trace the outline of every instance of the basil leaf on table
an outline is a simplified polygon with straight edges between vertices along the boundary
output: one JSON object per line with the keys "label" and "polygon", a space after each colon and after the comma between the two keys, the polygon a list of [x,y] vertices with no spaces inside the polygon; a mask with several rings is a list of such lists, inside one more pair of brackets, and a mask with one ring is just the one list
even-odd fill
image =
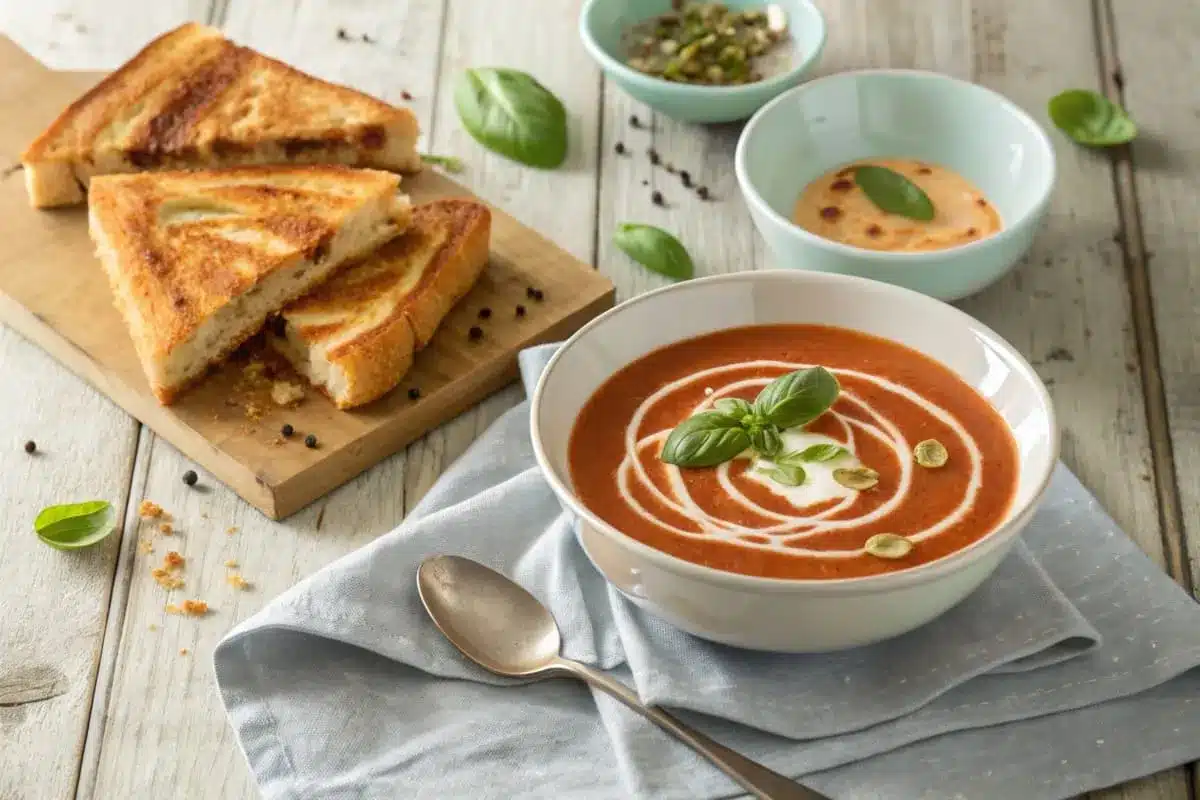
{"label": "basil leaf on table", "polygon": [[869,165],[857,167],[854,172],[855,181],[871,202],[883,211],[920,221],[929,221],[934,218],[935,209],[928,195],[914,183],[899,173],[885,167]]}
{"label": "basil leaf on table", "polygon": [[652,271],[676,280],[690,279],[694,273],[694,265],[686,249],[674,236],[656,227],[637,223],[622,223],[617,226],[613,239],[614,244],[631,258]]}
{"label": "basil leaf on table", "polygon": [[667,440],[659,457],[662,461],[682,467],[702,467],[715,466],[732,459],[750,446],[750,436],[737,420],[719,412],[703,412],[689,418],[673,429]]}
{"label": "basil leaf on table", "polygon": [[767,421],[783,429],[800,426],[817,418],[833,405],[841,388],[835,376],[825,368],[817,366],[792,372],[775,379],[760,392],[754,403],[755,411]]}
{"label": "basil leaf on table", "polygon": [[1136,137],[1138,130],[1136,124],[1124,109],[1097,92],[1081,89],[1073,89],[1062,92],[1051,99],[1048,104],[1048,114],[1057,127],[1078,143],[1090,146],[1112,146],[1127,143]]}
{"label": "basil leaf on table", "polygon": [[568,137],[565,108],[557,97],[526,72],[505,68],[476,68],[467,70],[457,77],[454,89],[454,100],[461,122],[469,134],[485,147],[516,161],[533,167],[556,168],[566,159]]}
{"label": "basil leaf on table", "polygon": [[96,544],[112,533],[116,527],[115,512],[108,501],[88,501],[81,503],[51,506],[42,510],[34,520],[34,530],[40,540],[57,549],[78,549]]}

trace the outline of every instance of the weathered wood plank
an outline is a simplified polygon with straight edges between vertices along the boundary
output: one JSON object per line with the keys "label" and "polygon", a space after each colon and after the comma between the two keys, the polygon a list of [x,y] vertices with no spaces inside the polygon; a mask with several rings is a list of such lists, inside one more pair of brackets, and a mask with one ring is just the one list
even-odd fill
{"label": "weathered wood plank", "polygon": [[149,3],[132,0],[98,3],[81,0],[40,0],[36,2],[18,2],[0,2],[0,29],[19,43],[50,68],[68,70],[109,69],[127,60],[149,40],[188,19],[205,21],[213,4],[212,0],[157,0]]}
{"label": "weathered wood plank", "polygon": [[[520,391],[508,389],[284,523],[272,523],[205,477],[205,492],[190,491],[178,478],[190,465],[174,449],[157,439],[148,450],[145,485],[134,487],[135,496],[155,499],[175,515],[177,534],[156,540],[154,554],[136,554],[129,566],[128,604],[113,667],[113,686],[94,779],[94,796],[253,797],[255,791],[212,687],[209,654],[225,631],[306,575],[394,527],[443,470],[492,419],[519,399]],[[323,76],[400,102],[403,91],[411,94],[431,149],[464,157],[469,169],[458,178],[529,223],[558,219],[560,228],[542,224],[540,230],[590,262],[595,181],[585,166],[594,162],[598,81],[575,82],[567,78],[552,86],[577,116],[572,144],[574,169],[540,174],[485,153],[458,129],[456,113],[437,96],[453,72],[470,64],[501,63],[528,69],[552,84],[556,64],[586,69],[582,55],[566,52],[571,21],[564,15],[556,39],[561,45],[536,52],[518,36],[499,36],[495,26],[464,6],[445,9],[437,2],[399,3],[385,10],[377,5],[303,2],[293,7],[233,1],[223,19],[228,35]],[[186,556],[185,588],[167,597],[147,574],[170,547]],[[191,620],[164,614],[163,603],[185,597],[205,598],[215,610],[204,620]],[[230,558],[254,590],[240,593],[225,583]],[[455,37],[439,47],[444,12],[455,18]],[[515,21],[533,12],[535,1],[511,16]],[[514,186],[520,191],[521,202],[513,201]]]}

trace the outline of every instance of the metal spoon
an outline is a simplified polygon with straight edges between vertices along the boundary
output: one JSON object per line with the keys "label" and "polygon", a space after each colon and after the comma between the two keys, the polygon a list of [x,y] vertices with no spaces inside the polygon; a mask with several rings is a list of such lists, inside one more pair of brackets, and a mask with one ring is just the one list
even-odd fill
{"label": "metal spoon", "polygon": [[497,675],[535,680],[564,677],[577,678],[605,692],[694,749],[760,800],[825,800],[829,799],[715,742],[659,708],[642,704],[634,691],[605,674],[580,663],[560,657],[561,636],[551,613],[531,594],[504,575],[464,557],[443,555],[426,559],[418,569],[417,582],[420,599],[435,624],[452,644],[471,660]]}

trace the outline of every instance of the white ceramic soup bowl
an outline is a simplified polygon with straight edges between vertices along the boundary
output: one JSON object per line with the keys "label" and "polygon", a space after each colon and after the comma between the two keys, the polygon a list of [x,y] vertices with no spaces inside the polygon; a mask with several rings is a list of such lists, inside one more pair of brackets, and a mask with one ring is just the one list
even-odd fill
{"label": "white ceramic soup bowl", "polygon": [[[977,292],[1005,275],[1029,249],[1047,209],[1056,176],[1054,148],[1040,125],[1014,103],[986,88],[940,74],[908,70],[865,70],[825,76],[786,92],[762,108],[744,128],[735,152],[735,173],[755,225],[771,250],[775,266],[855,275],[897,284],[949,302]],[[852,161],[888,157],[916,159],[949,168],[977,186],[1000,214],[1003,228],[993,235],[960,246],[928,252],[881,252],[834,242],[803,229],[791,221],[792,209],[803,188],[826,172]]]}
{"label": "white ceramic soup bowl", "polygon": [[[1014,544],[1042,496],[1058,456],[1058,433],[1050,398],[1031,366],[996,333],[955,308],[910,290],[850,276],[781,270],[724,275],[673,285],[627,301],[588,324],[566,342],[549,363],[534,392],[531,411],[533,445],[540,467],[562,503],[579,517],[579,540],[593,563],[614,586],[639,607],[694,635],[731,645],[772,651],[815,652],[854,647],[895,636],[927,623],[962,600],[991,574]],[[568,461],[568,442],[581,408],[600,385],[622,367],[658,348],[706,333],[742,326],[783,323],[825,324],[857,330],[895,341],[928,355],[954,371],[996,408],[1018,444],[1019,474],[1014,500],[1003,524],[974,543],[939,560],[894,573],[857,578],[826,580],[772,579],[719,571],[657,551],[611,526],[585,506],[574,493]]]}

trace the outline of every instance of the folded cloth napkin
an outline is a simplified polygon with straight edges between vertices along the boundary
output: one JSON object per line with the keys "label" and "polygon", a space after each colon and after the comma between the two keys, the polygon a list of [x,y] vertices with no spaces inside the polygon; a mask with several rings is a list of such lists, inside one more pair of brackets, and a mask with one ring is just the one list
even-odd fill
{"label": "folded cloth napkin", "polygon": [[[720,741],[834,798],[1058,798],[1150,773],[1200,756],[1200,608],[1121,533],[1069,471],[1061,466],[1022,543],[983,587],[940,619],[904,637],[848,652],[808,656],[765,654],[721,646],[686,635],[642,612],[609,587],[586,559],[574,536],[572,522],[540,475],[531,450],[527,403],[502,417],[443,477],[399,528],[300,583],[229,634],[214,656],[223,701],[260,788],[267,797],[374,798],[710,798],[743,796],[738,787],[694,754],[609,698],[568,680],[514,687],[465,661],[427,620],[415,590],[415,571],[425,556],[442,553],[464,554],[513,576],[551,608],[564,633],[564,655],[598,665],[635,687],[645,702],[670,706]],[[544,346],[522,354],[522,377],[530,388],[553,350]]]}

